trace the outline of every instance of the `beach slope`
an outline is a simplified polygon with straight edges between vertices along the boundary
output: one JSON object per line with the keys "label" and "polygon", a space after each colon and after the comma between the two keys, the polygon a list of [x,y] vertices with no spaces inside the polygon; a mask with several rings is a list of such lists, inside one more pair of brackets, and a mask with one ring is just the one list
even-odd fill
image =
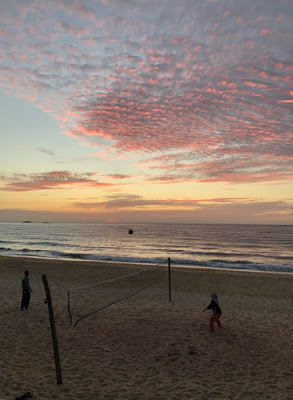
{"label": "beach slope", "polygon": [[[35,400],[59,399],[82,400],[106,399],[111,400],[165,400],[277,399],[288,400],[293,398],[293,354],[292,349],[293,329],[292,314],[293,292],[293,275],[283,274],[197,269],[172,268],[172,303],[169,302],[167,273],[164,278],[136,295],[114,303],[116,296],[135,284],[124,279],[113,281],[117,277],[131,274],[142,267],[137,265],[21,258],[13,257],[0,257],[0,280],[1,284],[0,301],[0,364],[1,368],[0,399],[12,399],[25,392],[32,392]],[[52,293],[63,378],[63,385],[57,385],[48,311],[42,281],[43,273],[47,276]],[[86,295],[76,290],[72,310],[73,322],[77,312],[96,310],[112,298],[114,304],[83,319],[75,326],[71,325],[67,310],[68,288],[87,287],[104,280],[112,282],[110,286],[97,287]],[[211,291],[217,291],[222,311],[222,329],[216,329],[214,335],[208,331],[209,313],[201,311],[209,304]],[[20,311],[21,281],[25,269],[30,270],[30,279],[33,290],[29,311]],[[144,283],[148,287],[147,276]]]}

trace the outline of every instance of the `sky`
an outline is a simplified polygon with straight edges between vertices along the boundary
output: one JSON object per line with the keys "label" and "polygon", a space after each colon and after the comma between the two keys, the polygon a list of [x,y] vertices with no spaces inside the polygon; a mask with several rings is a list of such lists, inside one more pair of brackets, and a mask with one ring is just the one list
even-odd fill
{"label": "sky", "polygon": [[0,5],[0,221],[120,222],[293,224],[293,139],[293,4],[292,0],[66,0],[1,0]]}

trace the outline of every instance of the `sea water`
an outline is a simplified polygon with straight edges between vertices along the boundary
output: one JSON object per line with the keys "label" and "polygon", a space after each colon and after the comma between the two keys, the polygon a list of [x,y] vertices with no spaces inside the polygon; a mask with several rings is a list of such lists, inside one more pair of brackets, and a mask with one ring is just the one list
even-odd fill
{"label": "sea water", "polygon": [[[234,225],[190,224],[128,224],[48,223],[0,223],[0,255],[83,260],[92,260],[154,264],[164,264],[170,257],[172,265],[195,267],[238,269],[283,272],[293,272],[293,225]],[[133,234],[129,234],[129,229],[133,229]]]}

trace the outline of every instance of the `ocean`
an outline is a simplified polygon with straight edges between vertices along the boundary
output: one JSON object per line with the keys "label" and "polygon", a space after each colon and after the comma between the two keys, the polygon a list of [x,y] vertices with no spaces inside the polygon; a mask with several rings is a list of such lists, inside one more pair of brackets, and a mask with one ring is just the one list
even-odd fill
{"label": "ocean", "polygon": [[[239,225],[185,224],[128,224],[50,223],[22,223],[0,223],[0,255],[82,260],[126,262],[149,264],[164,264],[170,257],[172,265],[190,267],[222,268],[234,270],[248,270],[293,273],[293,225]],[[133,234],[129,234],[129,230],[133,230]]]}

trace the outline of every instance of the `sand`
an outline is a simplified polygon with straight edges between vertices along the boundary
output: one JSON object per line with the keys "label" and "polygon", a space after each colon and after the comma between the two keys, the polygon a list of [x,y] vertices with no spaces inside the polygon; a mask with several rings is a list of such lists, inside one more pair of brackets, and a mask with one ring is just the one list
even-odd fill
{"label": "sand", "polygon": [[[102,399],[107,400],[154,400],[271,399],[289,400],[293,398],[293,354],[292,350],[293,328],[292,315],[293,301],[293,275],[267,273],[235,272],[200,269],[172,269],[172,302],[169,303],[167,278],[126,300],[117,303],[80,321],[76,326],[70,325],[67,310],[67,292],[65,288],[87,285],[137,271],[138,266],[74,261],[49,260],[9,257],[0,257],[0,315],[1,340],[0,353],[1,378],[0,383],[0,399],[13,399],[27,391],[32,392],[35,400],[59,399],[82,400]],[[45,297],[41,274],[46,274],[51,288],[55,314],[62,372],[63,384],[57,385],[51,333],[47,305],[42,301]],[[222,309],[222,329],[216,328],[214,334],[210,333],[208,327],[210,313],[201,311],[209,304],[211,291],[217,291]],[[32,289],[31,308],[25,312],[19,309],[21,294],[21,280],[25,269],[29,269]],[[108,300],[132,285],[122,279],[107,289]],[[92,294],[91,301],[102,302],[97,291]],[[86,297],[80,296],[80,302],[85,301]],[[2,314],[15,308],[13,312]]]}

